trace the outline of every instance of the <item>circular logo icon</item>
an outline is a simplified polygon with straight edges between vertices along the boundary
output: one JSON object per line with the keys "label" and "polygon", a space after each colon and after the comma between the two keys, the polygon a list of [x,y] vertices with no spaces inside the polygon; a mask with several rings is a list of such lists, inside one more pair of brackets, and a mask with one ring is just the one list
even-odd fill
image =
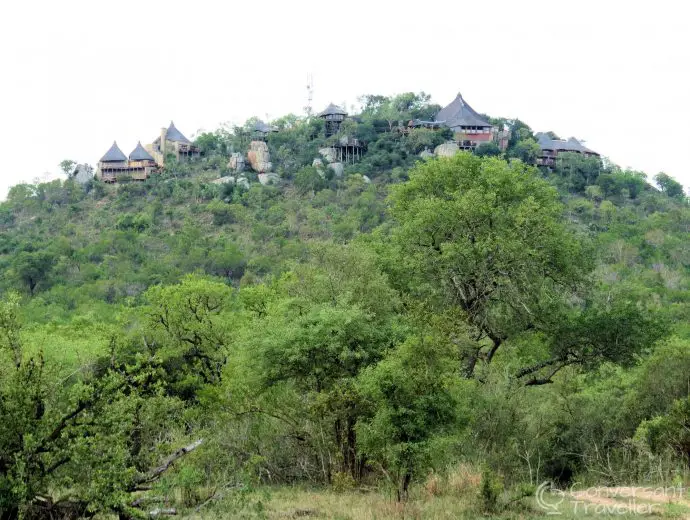
{"label": "circular logo icon", "polygon": [[560,515],[562,514],[559,507],[565,499],[565,492],[554,487],[551,481],[545,481],[538,486],[535,493],[535,497],[537,505],[539,508],[546,512],[547,515]]}

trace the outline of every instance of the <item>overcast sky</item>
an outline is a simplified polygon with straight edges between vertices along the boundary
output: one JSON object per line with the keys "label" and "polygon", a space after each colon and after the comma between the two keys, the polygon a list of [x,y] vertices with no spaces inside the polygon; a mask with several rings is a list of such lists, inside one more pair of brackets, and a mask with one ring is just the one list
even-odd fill
{"label": "overcast sky", "polygon": [[425,90],[438,104],[447,105],[459,91],[476,110],[493,116],[520,117],[536,131],[553,130],[562,137],[575,136],[616,163],[654,174],[662,170],[690,186],[687,125],[690,118],[690,9],[680,0],[474,1],[301,1],[119,0],[115,2],[63,0],[3,2],[0,24],[0,139],[3,149],[0,165],[0,198],[9,186],[57,171],[57,163],[66,158],[95,165],[115,139],[127,155],[139,141],[150,142],[171,119],[190,138],[201,130],[213,130],[224,122],[240,123],[254,115],[268,120],[290,112],[301,113],[306,101],[306,78],[313,75],[315,110],[320,110],[330,101],[351,106],[362,93],[388,94]]}

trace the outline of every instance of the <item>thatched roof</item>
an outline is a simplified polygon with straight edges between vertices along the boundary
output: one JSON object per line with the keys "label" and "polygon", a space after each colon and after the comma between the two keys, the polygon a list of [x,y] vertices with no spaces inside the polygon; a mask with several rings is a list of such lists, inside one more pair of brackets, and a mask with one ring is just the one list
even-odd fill
{"label": "thatched roof", "polygon": [[257,120],[254,126],[254,131],[262,133],[276,132],[277,130],[276,128],[267,124],[260,120]]}
{"label": "thatched roof", "polygon": [[346,116],[348,115],[346,111],[338,106],[332,103],[330,103],[323,111],[318,114],[318,117],[322,117],[330,115],[341,115]]}
{"label": "thatched roof", "polygon": [[451,128],[460,127],[491,127],[492,125],[476,112],[471,106],[466,103],[459,93],[456,98],[447,106],[437,113],[435,120],[438,122],[442,122],[447,126]]}
{"label": "thatched roof", "polygon": [[174,142],[190,143],[190,141],[177,129],[172,121],[167,129],[166,140]]}
{"label": "thatched roof", "polygon": [[541,149],[559,152],[572,152],[585,153],[599,155],[598,153],[586,147],[579,141],[573,137],[566,140],[562,139],[552,139],[547,133],[537,133],[536,135],[537,141]]}
{"label": "thatched roof", "polygon": [[100,160],[100,162],[120,162],[127,161],[127,157],[125,155],[120,149],[115,141],[110,148]]}
{"label": "thatched roof", "polygon": [[129,160],[134,161],[142,161],[147,160],[154,161],[154,158],[150,155],[148,151],[147,152],[139,141],[134,150],[129,154]]}

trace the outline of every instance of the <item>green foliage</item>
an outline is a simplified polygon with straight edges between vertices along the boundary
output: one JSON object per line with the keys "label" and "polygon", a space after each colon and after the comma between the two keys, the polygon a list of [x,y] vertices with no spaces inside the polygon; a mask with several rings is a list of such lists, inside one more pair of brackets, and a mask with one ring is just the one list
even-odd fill
{"label": "green foliage", "polygon": [[[483,484],[477,472],[464,476],[488,512],[508,507],[494,476],[500,474],[508,489],[522,482],[670,482],[687,473],[686,444],[690,322],[687,233],[690,213],[675,180],[657,175],[658,191],[647,184],[644,175],[579,155],[564,154],[545,178],[528,165],[537,153],[530,128],[519,120],[492,119],[512,131],[506,163],[491,143],[453,158],[419,161],[418,153],[448,138],[447,131],[398,131],[398,120],[431,119],[438,109],[424,94],[364,97],[361,116],[344,122],[338,135],[325,139],[322,119],[288,116],[275,120],[267,141],[281,185],[261,186],[249,171],[250,188],[209,182],[225,172],[228,152],[247,150],[255,119],[238,128],[224,127],[197,137],[205,157],[193,162],[171,160],[163,172],[142,182],[78,185],[72,180],[13,187],[0,207],[0,404],[0,507],[10,517],[140,516],[149,510],[133,506],[135,497],[150,501],[162,496],[184,516],[215,493],[230,493],[239,504],[247,488],[259,484],[329,484],[339,492],[388,478],[402,498],[429,472],[452,488],[447,466],[488,467]],[[322,179],[311,164],[320,149],[347,135],[366,143],[363,159],[347,166],[343,177]],[[151,491],[131,493],[180,448],[202,438],[204,443],[151,480]]]}
{"label": "green foliage", "polygon": [[519,159],[526,164],[531,165],[535,165],[538,158],[541,154],[541,149],[535,140],[531,138],[518,141],[513,147],[508,149],[507,153],[508,157]]}
{"label": "green foliage", "polygon": [[116,224],[116,228],[125,231],[132,230],[141,233],[150,227],[151,223],[151,218],[149,215],[140,213],[135,215],[131,214],[125,214],[118,217]]}
{"label": "green foliage", "polygon": [[55,261],[55,257],[48,252],[40,251],[25,250],[18,253],[13,260],[12,267],[16,277],[28,288],[30,295],[33,296],[36,289],[39,284],[46,284],[49,279],[51,269]]}
{"label": "green foliage", "polygon": [[358,423],[358,433],[362,445],[372,460],[380,464],[397,477],[398,497],[406,497],[412,479],[429,461],[430,441],[434,436],[449,430],[456,421],[457,409],[453,388],[457,381],[452,345],[429,338],[410,337],[376,365],[367,369],[360,378],[360,391],[373,411],[372,416]]}
{"label": "green foliage", "polygon": [[65,159],[59,163],[59,166],[63,173],[67,176],[71,175],[74,170],[75,164],[76,166],[76,161]]}
{"label": "green foliage", "polygon": [[553,169],[554,174],[559,177],[558,182],[566,191],[571,192],[583,193],[587,187],[594,185],[597,181],[599,176],[602,172],[602,166],[601,159],[596,156],[588,157],[582,154],[572,152],[559,154]]}
{"label": "green foliage", "polygon": [[597,185],[599,185],[607,197],[622,197],[636,199],[646,185],[645,180],[645,175],[639,172],[625,171],[615,171],[611,173],[602,173],[597,180]]}
{"label": "green foliage", "polygon": [[690,396],[676,401],[667,414],[642,422],[636,434],[637,438],[643,440],[649,447],[652,452],[659,454],[670,448],[687,463],[690,459]]}
{"label": "green foliage", "polygon": [[294,184],[298,191],[303,194],[310,193],[314,193],[325,187],[325,181],[318,172],[314,166],[305,166],[295,173]]}
{"label": "green foliage", "polygon": [[660,188],[663,193],[670,197],[679,198],[683,198],[685,195],[682,185],[666,174],[664,173],[658,173],[654,178],[654,179]]}
{"label": "green foliage", "polygon": [[503,489],[502,484],[497,475],[490,468],[485,468],[482,472],[482,477],[480,485],[480,495],[482,507],[485,513],[496,513],[499,509],[499,499]]}
{"label": "green foliage", "polygon": [[481,157],[496,157],[501,155],[501,151],[497,144],[490,142],[482,143],[477,146],[474,151],[474,154]]}

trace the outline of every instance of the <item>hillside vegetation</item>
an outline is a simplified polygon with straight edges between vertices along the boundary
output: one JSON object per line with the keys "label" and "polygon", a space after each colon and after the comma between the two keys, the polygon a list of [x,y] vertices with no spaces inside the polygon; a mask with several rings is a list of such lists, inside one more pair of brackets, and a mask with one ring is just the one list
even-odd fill
{"label": "hillside vegetation", "polygon": [[359,119],[345,121],[340,133],[367,141],[369,151],[341,177],[322,177],[311,164],[319,149],[340,136],[325,138],[321,121],[288,116],[272,122],[279,130],[267,139],[280,184],[244,187],[210,182],[225,174],[228,153],[246,149],[252,124],[199,135],[204,157],[193,163],[171,163],[145,182],[79,185],[72,180],[12,187],[0,211],[0,518],[148,517],[151,511],[218,517],[447,518],[541,514],[530,498],[539,483],[605,485],[640,484],[678,486],[690,484],[690,209],[679,183],[661,173],[654,188],[643,173],[623,170],[605,161],[565,153],[552,170],[537,169],[534,135],[522,121],[491,120],[512,126],[512,139],[505,153],[489,145],[449,158],[420,159],[418,153],[446,141],[447,133],[425,129],[396,132],[398,119],[429,119],[437,110],[422,93],[394,97],[366,96]]}

